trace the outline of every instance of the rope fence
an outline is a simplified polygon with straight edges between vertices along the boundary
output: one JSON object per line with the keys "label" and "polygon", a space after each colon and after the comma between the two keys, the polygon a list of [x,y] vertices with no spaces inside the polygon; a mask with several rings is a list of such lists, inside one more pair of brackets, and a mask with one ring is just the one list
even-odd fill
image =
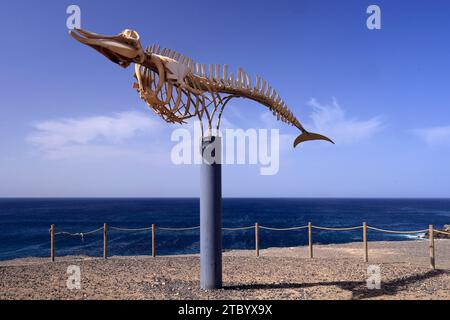
{"label": "rope fence", "polygon": [[111,230],[113,230],[127,232],[136,232],[147,231],[151,230],[151,227],[143,228],[126,228],[114,227],[110,227]]}
{"label": "rope fence", "polygon": [[[429,231],[428,229],[419,230],[409,231],[399,231],[382,229],[374,227],[368,226],[367,227],[368,229],[376,231],[385,233],[398,234],[408,234],[423,233]],[[436,229],[435,231],[437,231]]]}
{"label": "rope fence", "polygon": [[[450,235],[450,232],[446,232],[434,229],[433,225],[429,225],[429,229],[401,231],[403,230],[388,230],[367,225],[365,221],[361,226],[347,227],[330,227],[314,226],[310,221],[308,225],[295,227],[281,228],[262,226],[257,223],[251,226],[227,228],[222,228],[223,231],[240,231],[253,229],[255,233],[255,251],[257,258],[259,255],[260,247],[259,234],[261,229],[269,231],[296,231],[308,229],[308,237],[309,257],[313,259],[313,229],[325,231],[347,231],[362,230],[363,236],[364,262],[369,262],[369,257],[367,231],[370,230],[378,232],[393,234],[415,234],[428,232],[429,244],[430,267],[435,270],[435,256],[434,233]],[[151,231],[151,251],[152,257],[156,257],[155,242],[155,238],[156,230],[165,231],[179,232],[199,230],[201,226],[173,228],[175,227],[157,227],[153,223],[151,227],[137,228],[129,228],[109,226],[105,223],[103,227],[86,232],[81,232],[73,233],[65,231],[55,232],[55,225],[52,224],[49,231],[50,233],[51,261],[55,261],[55,236],[60,235],[72,236],[73,237],[78,236],[84,239],[84,236],[103,231],[103,238],[104,242],[103,255],[104,259],[107,259],[107,231],[134,232]]]}
{"label": "rope fence", "polygon": [[196,230],[200,229],[200,226],[198,226],[196,227],[179,228],[166,228],[160,227],[156,228],[159,230],[166,231],[189,231]]}
{"label": "rope fence", "polygon": [[256,227],[254,226],[248,226],[250,227],[245,227],[229,228],[222,228],[222,230],[227,231],[239,231],[253,229]]}
{"label": "rope fence", "polygon": [[361,229],[364,227],[362,226],[352,227],[334,228],[328,227],[324,227],[312,226],[312,228],[320,230],[333,231],[349,231],[354,230]]}
{"label": "rope fence", "polygon": [[307,226],[294,227],[286,228],[275,228],[271,227],[259,226],[260,229],[263,229],[273,231],[291,231],[305,229],[309,227]]}

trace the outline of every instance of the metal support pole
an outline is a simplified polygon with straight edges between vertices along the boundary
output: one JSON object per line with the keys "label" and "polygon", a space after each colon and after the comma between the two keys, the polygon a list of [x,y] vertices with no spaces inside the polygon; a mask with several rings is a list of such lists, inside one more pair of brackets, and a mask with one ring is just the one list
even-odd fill
{"label": "metal support pole", "polygon": [[200,189],[201,193],[200,198],[200,285],[202,289],[218,289],[222,287],[222,241],[221,218],[221,202],[222,198],[221,181],[221,137],[211,136],[203,138],[201,149],[202,158],[200,183],[201,183]]}

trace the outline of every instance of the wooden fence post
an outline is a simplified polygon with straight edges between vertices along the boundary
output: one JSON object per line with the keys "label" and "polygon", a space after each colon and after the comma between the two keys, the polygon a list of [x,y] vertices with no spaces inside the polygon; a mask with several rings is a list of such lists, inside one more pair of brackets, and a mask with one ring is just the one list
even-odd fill
{"label": "wooden fence post", "polygon": [[51,247],[51,260],[52,262],[55,261],[55,248],[54,244],[55,236],[55,226],[56,225],[52,224],[50,229]]}
{"label": "wooden fence post", "polygon": [[430,243],[429,243],[430,261],[430,266],[434,271],[435,269],[435,255],[434,236],[434,230],[433,225],[429,225],[429,239]]}
{"label": "wooden fence post", "polygon": [[309,249],[309,256],[312,260],[313,256],[313,250],[312,233],[312,225],[310,221],[308,224],[308,233]]}
{"label": "wooden fence post", "polygon": [[156,256],[155,245],[155,226],[153,223],[151,228],[152,232],[152,257],[155,257]]}
{"label": "wooden fence post", "polygon": [[364,262],[368,262],[368,247],[367,230],[367,223],[365,222],[363,222],[363,234],[364,252]]}
{"label": "wooden fence post", "polygon": [[108,224],[104,223],[103,232],[103,239],[104,237],[103,246],[103,258],[106,259],[107,259],[107,225]]}
{"label": "wooden fence post", "polygon": [[259,225],[257,222],[255,225],[255,242],[256,256],[259,257]]}

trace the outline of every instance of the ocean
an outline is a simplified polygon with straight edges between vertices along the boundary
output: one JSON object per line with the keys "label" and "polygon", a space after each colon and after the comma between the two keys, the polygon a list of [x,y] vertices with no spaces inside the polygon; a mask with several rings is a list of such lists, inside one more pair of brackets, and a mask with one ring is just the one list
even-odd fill
{"label": "ocean", "polygon": [[[191,227],[199,225],[199,199],[0,199],[0,260],[27,257],[45,257],[50,255],[50,244],[49,229],[51,224],[55,224],[56,232],[67,231],[72,233],[85,232],[102,227],[104,222],[113,227],[136,228],[148,227],[154,224],[158,227]],[[395,230],[417,230],[426,229],[430,223],[439,228],[450,223],[450,199],[239,199],[225,198],[223,202],[223,226],[228,228],[252,226],[257,222],[264,226],[280,228],[306,225],[310,220],[315,226],[338,227],[360,226],[365,220],[369,225],[381,228]],[[108,235],[108,255],[151,255],[151,231],[129,232],[109,230]],[[199,230],[183,231],[165,231],[156,229],[156,250],[158,255],[199,253]],[[56,256],[75,255],[102,256],[103,244],[103,232],[83,236],[57,235],[55,241]],[[278,231],[260,230],[260,248],[298,246],[307,244],[307,231]],[[225,250],[234,249],[254,249],[254,230],[223,231],[223,246]],[[314,243],[326,244],[362,241],[362,230],[340,232],[313,230]],[[380,233],[375,231],[368,231],[368,241],[397,241],[418,239],[417,235],[404,235]]]}

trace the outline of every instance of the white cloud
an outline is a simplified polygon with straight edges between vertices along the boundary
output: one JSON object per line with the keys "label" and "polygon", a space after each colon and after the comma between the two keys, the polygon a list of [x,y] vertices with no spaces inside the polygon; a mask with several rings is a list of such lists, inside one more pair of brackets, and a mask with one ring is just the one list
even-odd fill
{"label": "white cloud", "polygon": [[124,112],[114,114],[111,116],[97,116],[74,119],[73,118],[39,122],[34,125],[34,131],[26,138],[27,142],[38,147],[51,158],[61,158],[74,156],[75,154],[82,155],[88,155],[87,150],[91,150],[103,151],[104,155],[123,154],[128,149],[121,147],[116,147],[125,141],[139,135],[147,134],[159,128],[159,124],[148,116],[142,113],[134,112]]}
{"label": "white cloud", "polygon": [[437,145],[450,144],[450,126],[442,126],[438,127],[433,127],[413,130],[413,132],[426,142],[427,144],[432,145]]}
{"label": "white cloud", "polygon": [[349,144],[358,142],[369,138],[383,129],[383,123],[380,115],[366,120],[360,120],[348,117],[335,98],[333,99],[333,103],[330,105],[323,105],[313,98],[307,104],[313,108],[313,110],[310,116],[312,123],[306,126],[308,131],[310,131],[326,135],[338,144]]}
{"label": "white cloud", "polygon": [[[308,124],[300,119],[300,121],[308,131],[325,135],[329,137],[338,144],[349,144],[358,142],[369,138],[383,129],[383,123],[380,116],[374,117],[367,120],[360,120],[348,117],[344,109],[338,103],[334,98],[332,105],[323,105],[313,98],[306,104],[313,108],[309,116],[311,120]],[[266,128],[277,128],[279,123],[271,113],[267,112],[261,113],[261,118]],[[287,145],[290,147],[298,134],[289,134],[280,134],[280,138],[282,146]]]}
{"label": "white cloud", "polygon": [[[275,129],[279,128],[282,129],[280,125],[288,127],[277,120],[276,116],[273,116],[272,112],[268,111],[264,111],[260,114],[260,118],[263,124],[262,128],[271,129]],[[295,139],[299,134],[298,132],[294,134],[286,133],[280,130],[279,136],[280,142],[280,151],[284,153],[285,152],[291,152],[292,150],[293,143]]]}

